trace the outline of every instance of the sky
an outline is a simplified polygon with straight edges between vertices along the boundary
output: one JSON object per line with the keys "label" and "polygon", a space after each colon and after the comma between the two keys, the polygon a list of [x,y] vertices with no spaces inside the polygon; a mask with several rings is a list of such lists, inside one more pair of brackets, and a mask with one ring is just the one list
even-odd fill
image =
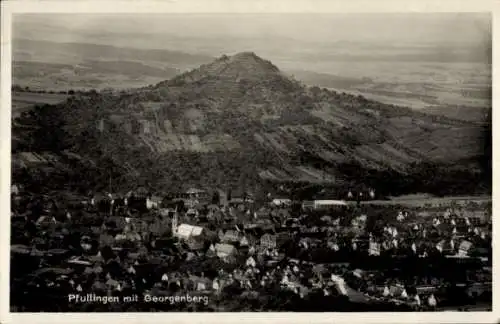
{"label": "sky", "polygon": [[[439,83],[448,87],[462,84],[491,85],[491,13],[337,13],[225,14],[188,14],[184,13],[132,14],[67,14],[26,14],[14,16],[13,25],[13,39],[23,39],[44,40],[68,43],[88,43],[147,49],[161,49],[208,56],[207,61],[224,54],[229,55],[245,51],[251,51],[289,73],[307,71],[357,79],[366,77],[393,84],[410,83]],[[31,59],[44,61],[46,53],[33,54]],[[62,53],[50,53],[59,62]],[[25,50],[31,54],[37,48]],[[417,91],[412,88],[407,91]]]}
{"label": "sky", "polygon": [[[488,32],[491,18],[488,14],[450,14],[407,13],[403,14],[158,14],[138,15],[122,14],[118,15],[100,14],[87,15],[79,14],[44,14],[18,16],[14,18],[13,37],[46,39],[67,42],[113,42],[123,45],[128,38],[130,44],[137,47],[154,48],[167,48],[173,45],[185,47],[189,50],[195,49],[213,51],[217,46],[217,42],[222,43],[237,39],[250,41],[276,41],[291,40],[304,47],[321,44],[325,45],[335,42],[353,42],[380,43],[396,45],[415,44],[438,44],[447,43],[471,45],[484,42],[490,37]],[[208,46],[199,39],[214,41],[213,46]],[[133,37],[143,35],[141,41]]]}
{"label": "sky", "polygon": [[[473,63],[475,70],[487,75],[491,69],[491,15],[474,13],[376,13],[308,14],[302,13],[270,14],[121,14],[26,14],[14,16],[13,25],[13,39],[43,40],[70,43],[88,43],[147,49],[164,49],[215,57],[246,51],[251,51],[286,70],[307,70],[322,73],[329,73],[352,77],[362,75],[383,75],[387,68],[396,69],[396,65],[404,66],[404,72],[413,78],[421,68],[418,64],[425,63],[452,64]],[[447,69],[459,72],[456,66],[448,66]]]}

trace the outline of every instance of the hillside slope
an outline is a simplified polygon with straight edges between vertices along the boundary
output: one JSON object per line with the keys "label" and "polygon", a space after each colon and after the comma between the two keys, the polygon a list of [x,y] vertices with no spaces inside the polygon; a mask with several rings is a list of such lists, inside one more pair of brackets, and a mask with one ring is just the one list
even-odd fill
{"label": "hillside slope", "polygon": [[[340,185],[365,183],[387,192],[462,190],[471,191],[488,189],[488,151],[485,146],[488,130],[477,124],[417,112],[411,109],[378,103],[365,98],[304,85],[281,72],[276,66],[252,53],[244,52],[230,57],[222,56],[216,60],[156,85],[117,94],[91,93],[72,97],[62,104],[40,107],[16,120],[13,130],[16,140],[13,144],[14,152],[52,152],[59,156],[62,150],[79,154],[82,160],[93,161],[96,177],[111,175],[117,188],[130,187],[140,182],[162,190],[187,184],[257,188],[264,182],[326,183]],[[41,136],[42,132],[49,129],[51,136]],[[89,186],[103,184],[98,180]]]}

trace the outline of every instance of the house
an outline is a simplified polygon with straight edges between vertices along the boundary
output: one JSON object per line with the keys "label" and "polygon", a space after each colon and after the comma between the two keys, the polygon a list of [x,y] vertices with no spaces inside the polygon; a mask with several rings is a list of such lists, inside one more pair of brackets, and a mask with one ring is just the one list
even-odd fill
{"label": "house", "polygon": [[201,199],[208,199],[209,195],[208,194],[205,190],[195,188],[191,188],[186,191],[186,195],[188,199],[200,200]]}
{"label": "house", "polygon": [[271,205],[278,207],[288,207],[290,206],[292,202],[290,199],[282,198],[276,198],[272,200]]}
{"label": "house", "polygon": [[285,288],[294,292],[303,298],[309,294],[309,288],[301,284],[296,281],[285,281],[283,284]]}
{"label": "house", "polygon": [[217,233],[217,235],[220,241],[221,239],[222,241],[222,237],[223,238],[225,233],[223,229],[219,229]]}
{"label": "house", "polygon": [[189,284],[188,286],[192,287],[194,291],[201,292],[206,292],[212,289],[213,283],[209,278],[191,275],[190,277],[189,275]]}
{"label": "house", "polygon": [[356,218],[358,222],[358,223],[362,223],[366,222],[368,218],[366,214],[363,214],[361,215]]}
{"label": "house", "polygon": [[278,209],[280,210],[275,210],[271,212],[271,214],[272,218],[277,219],[278,219],[281,221],[288,219],[291,217],[290,212],[288,209]]}
{"label": "house", "polygon": [[333,285],[333,286],[339,295],[343,295],[347,297],[348,297],[349,301],[353,303],[367,303],[368,299],[364,296],[364,294],[356,290],[355,290],[347,285],[343,277],[333,274],[331,276],[331,281]]}
{"label": "house", "polygon": [[306,201],[302,204],[302,208],[305,209],[313,209],[317,210],[328,209],[332,209],[343,208],[347,206],[347,203],[343,200],[315,200],[313,201]]}
{"label": "house", "polygon": [[277,234],[265,234],[261,237],[260,241],[260,245],[265,248],[272,249],[274,249],[280,247],[288,238],[288,234],[286,233],[281,233]]}
{"label": "house", "polygon": [[454,240],[442,240],[438,242],[436,246],[436,249],[442,253],[446,254],[450,254],[454,253],[455,247],[455,245]]}
{"label": "house", "polygon": [[[243,238],[241,239],[248,242],[248,246],[250,247],[254,246],[258,244],[260,240],[260,238],[262,234],[255,234],[252,232],[246,232]],[[246,246],[244,244],[242,245],[242,243],[240,240],[240,246],[242,246]]]}
{"label": "house", "polygon": [[471,242],[465,240],[461,242],[459,246],[457,256],[464,257],[468,256],[470,252],[473,245]]}
{"label": "house", "polygon": [[183,201],[186,208],[193,209],[197,207],[200,203],[198,199],[187,199]]}
{"label": "house", "polygon": [[253,202],[253,194],[244,190],[236,189],[238,190],[231,190],[228,194],[228,198],[230,202],[232,201],[236,202],[237,201],[244,203],[244,202],[251,203]]}
{"label": "house", "polygon": [[369,247],[368,254],[371,256],[380,256],[381,248],[380,243],[372,242],[369,243]]}
{"label": "house", "polygon": [[229,206],[232,207],[238,207],[242,208],[244,207],[246,202],[245,201],[243,198],[232,198],[229,202]]}
{"label": "house", "polygon": [[161,235],[165,233],[170,229],[170,225],[171,223],[169,219],[165,217],[166,218],[162,218],[158,217],[148,223],[148,228],[147,232],[157,235]]}
{"label": "house", "polygon": [[271,213],[270,209],[269,209],[265,207],[261,207],[260,209],[255,212],[254,218],[264,218],[269,217],[269,216]]}
{"label": "house", "polygon": [[483,211],[466,211],[464,216],[468,218],[470,223],[475,226],[479,226],[480,225],[488,220],[488,216],[487,212]]}
{"label": "house", "polygon": [[146,187],[142,186],[138,186],[135,190],[129,192],[127,195],[129,198],[133,196],[139,198],[145,198],[149,195],[149,191]]}
{"label": "house", "polygon": [[307,209],[314,209],[314,201],[304,201],[302,204],[302,209],[306,210]]}
{"label": "house", "polygon": [[332,208],[342,206],[340,207],[347,206],[347,203],[343,200],[314,200],[314,207],[315,209],[328,208]]}
{"label": "house", "polygon": [[133,196],[129,198],[127,198],[127,205],[129,210],[136,210],[142,212],[146,212],[149,210],[148,207],[147,197],[143,197]]}
{"label": "house", "polygon": [[235,230],[227,230],[221,238],[221,242],[225,243],[229,243],[232,244],[240,241],[241,238],[240,233]]}
{"label": "house", "polygon": [[222,206],[227,206],[228,204],[228,198],[227,193],[223,190],[218,189],[217,191],[219,196],[219,205]]}
{"label": "house", "polygon": [[125,237],[126,240],[132,242],[138,242],[142,240],[142,238],[140,234],[136,232],[130,232],[126,234]]}
{"label": "house", "polygon": [[70,258],[69,258],[66,263],[71,266],[83,266],[88,267],[93,266],[93,262],[89,259],[84,257],[74,256]]}
{"label": "house", "polygon": [[250,243],[247,237],[246,236],[242,236],[242,237],[239,242],[239,245],[242,247],[247,247],[251,244]]}
{"label": "house", "polygon": [[438,291],[438,288],[432,285],[419,285],[416,287],[416,291],[418,295],[426,295],[430,294],[435,293]]}
{"label": "house", "polygon": [[161,197],[156,196],[146,197],[146,207],[148,210],[153,209],[157,209],[161,205],[162,201]]}
{"label": "house", "polygon": [[356,278],[360,279],[364,279],[366,276],[365,271],[364,271],[360,269],[356,269],[352,271],[352,273]]}
{"label": "house", "polygon": [[175,213],[176,212],[175,209],[171,208],[161,208],[159,211],[160,215],[164,217],[173,217],[173,216]]}
{"label": "house", "polygon": [[331,277],[331,279],[333,283],[339,294],[346,296],[348,295],[348,291],[345,282],[345,280],[341,277],[334,274],[332,274]]}
{"label": "house", "polygon": [[405,290],[404,286],[399,284],[394,284],[396,285],[391,285],[389,288],[389,292],[391,296],[398,296],[398,297],[402,295],[402,294]]}
{"label": "house", "polygon": [[13,184],[11,187],[11,194],[14,195],[18,195],[20,191],[17,185]]}
{"label": "house", "polygon": [[122,231],[126,228],[128,223],[125,217],[112,216],[112,217],[107,218],[107,221],[105,222],[105,226],[111,228],[118,229],[116,230]]}
{"label": "house", "polygon": [[477,298],[482,295],[488,293],[486,294],[491,294],[492,290],[492,286],[491,283],[484,283],[476,282],[469,286],[466,290],[467,295],[471,297],[472,298]]}
{"label": "house", "polygon": [[226,259],[230,259],[230,258],[235,256],[237,252],[236,248],[232,245],[223,243],[218,243],[214,246],[216,254],[219,258]]}
{"label": "house", "polygon": [[199,214],[198,210],[194,209],[195,208],[190,208],[186,213],[187,216],[192,217],[198,217],[199,215]]}
{"label": "house", "polygon": [[215,246],[214,244],[210,244],[209,248],[206,252],[206,256],[211,257],[216,256],[217,254],[217,250],[216,252]]}
{"label": "house", "polygon": [[420,212],[419,212],[416,214],[417,218],[427,218],[431,216],[432,215],[428,212],[426,211],[422,211]]}
{"label": "house", "polygon": [[255,259],[251,256],[246,260],[246,266],[251,267],[255,267],[257,263],[256,263]]}
{"label": "house", "polygon": [[183,240],[188,240],[194,237],[199,236],[201,235],[203,231],[202,227],[185,224],[180,224],[173,233],[175,237],[176,237]]}
{"label": "house", "polygon": [[131,230],[134,230],[138,232],[147,232],[149,229],[149,225],[145,220],[138,218],[130,218],[129,221],[130,227],[131,225]]}
{"label": "house", "polygon": [[191,249],[198,250],[202,249],[204,247],[204,243],[206,239],[206,231],[202,227],[185,224],[180,224],[173,233],[175,237],[186,242]]}

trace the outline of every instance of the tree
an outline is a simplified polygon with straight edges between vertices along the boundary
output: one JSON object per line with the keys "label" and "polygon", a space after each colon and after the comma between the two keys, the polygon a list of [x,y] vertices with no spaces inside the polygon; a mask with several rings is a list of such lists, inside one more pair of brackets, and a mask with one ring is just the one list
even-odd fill
{"label": "tree", "polygon": [[11,89],[14,93],[14,91],[20,92],[24,90],[23,89],[21,86],[17,85],[12,85]]}

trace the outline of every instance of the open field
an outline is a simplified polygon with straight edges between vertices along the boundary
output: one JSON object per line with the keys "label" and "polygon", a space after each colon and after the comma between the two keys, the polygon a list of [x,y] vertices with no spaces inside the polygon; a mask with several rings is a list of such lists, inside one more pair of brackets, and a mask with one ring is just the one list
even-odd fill
{"label": "open field", "polygon": [[[317,63],[309,63],[309,71],[292,71],[294,76],[305,83],[361,95],[371,99],[385,103],[405,106],[424,111],[430,108],[429,112],[435,114],[443,114],[466,120],[483,121],[488,118],[484,111],[491,108],[491,65],[470,62],[464,63],[452,63],[440,62],[431,64],[422,60],[422,62],[356,62],[356,64],[344,64],[347,62]],[[284,68],[292,68],[298,62],[288,62],[283,65]]]}
{"label": "open field", "polygon": [[179,70],[166,67],[157,67],[151,66],[135,61],[101,60],[84,60],[76,64],[66,64],[54,63],[49,60],[48,62],[32,61],[13,61],[13,83],[22,87],[28,87],[32,90],[61,91],[66,91],[72,89],[86,90],[110,88],[123,89],[141,87],[149,84],[153,84],[169,78],[177,74]]}

